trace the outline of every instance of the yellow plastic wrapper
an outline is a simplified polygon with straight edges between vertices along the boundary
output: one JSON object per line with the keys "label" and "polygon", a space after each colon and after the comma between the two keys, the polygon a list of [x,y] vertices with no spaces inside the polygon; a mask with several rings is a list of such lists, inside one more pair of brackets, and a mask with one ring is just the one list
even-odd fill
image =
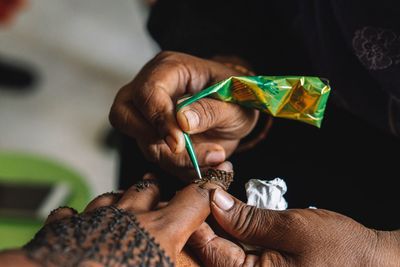
{"label": "yellow plastic wrapper", "polygon": [[320,127],[322,122],[327,100],[330,92],[330,87],[328,81],[317,77],[291,76],[246,76],[244,77],[231,77],[203,90],[180,103],[177,108],[177,110],[200,99],[207,96],[224,101],[238,104],[245,107],[257,109],[267,113],[275,117],[291,119],[301,121],[315,126]]}

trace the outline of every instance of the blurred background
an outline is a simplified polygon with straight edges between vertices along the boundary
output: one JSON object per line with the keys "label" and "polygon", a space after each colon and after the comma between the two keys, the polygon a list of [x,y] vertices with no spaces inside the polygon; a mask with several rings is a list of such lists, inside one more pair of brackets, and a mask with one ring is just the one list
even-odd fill
{"label": "blurred background", "polygon": [[[87,198],[116,188],[117,166],[117,154],[113,146],[112,132],[108,120],[108,113],[117,90],[131,79],[150,58],[157,52],[157,48],[148,35],[145,26],[150,2],[143,0],[47,0],[23,1],[0,0],[3,4],[3,11],[0,4],[0,42],[0,179],[13,182],[19,180],[23,183],[34,180],[39,176],[38,180],[55,181],[62,179],[81,180],[74,186],[87,189],[76,205],[80,207]],[[5,216],[0,214],[0,248],[4,246]],[[15,11],[5,11],[7,5],[15,5]],[[28,198],[29,194],[20,194],[18,198]],[[24,222],[15,220],[7,225]],[[3,200],[7,196],[3,191]],[[42,174],[35,173],[40,169]]]}

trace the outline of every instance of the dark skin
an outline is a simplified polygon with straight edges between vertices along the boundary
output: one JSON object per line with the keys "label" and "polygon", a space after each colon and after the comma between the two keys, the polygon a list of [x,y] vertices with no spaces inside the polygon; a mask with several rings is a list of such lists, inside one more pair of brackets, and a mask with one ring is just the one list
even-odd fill
{"label": "dark skin", "polygon": [[211,212],[219,226],[236,240],[251,245],[261,246],[261,253],[247,252],[238,244],[219,236],[205,223],[191,236],[189,243],[194,251],[206,266],[348,266],[400,266],[400,231],[379,231],[367,228],[348,217],[331,211],[320,209],[297,209],[282,211],[263,210],[246,205],[227,193],[217,189],[213,192],[211,202]]}
{"label": "dark skin", "polygon": [[[66,243],[69,249],[62,251],[58,250],[65,242],[58,232],[54,235],[50,233],[45,237],[49,240],[42,240],[34,245],[23,249],[18,249],[0,252],[0,266],[41,266],[47,264],[46,266],[104,266],[101,256],[110,262],[115,261],[112,257],[109,261],[109,254],[116,255],[121,250],[126,250],[126,247],[122,241],[122,248],[117,247],[112,251],[102,244],[110,243],[113,248],[114,243],[121,243],[120,235],[136,229],[127,226],[124,222],[131,220],[124,215],[134,214],[139,224],[156,242],[173,263],[191,235],[203,223],[210,213],[210,193],[212,189],[221,188],[219,184],[209,182],[201,185],[191,184],[180,191],[167,203],[159,203],[160,190],[157,184],[152,183],[138,191],[135,185],[123,193],[102,195],[94,199],[78,217],[71,208],[62,208],[49,215],[44,229],[46,233],[51,232],[46,227],[64,229],[70,234],[66,238],[72,242]],[[97,240],[100,233],[90,226],[96,223],[96,213],[103,208],[105,214],[98,222],[99,228],[106,230],[106,239],[100,242],[99,251],[94,250],[95,254],[89,257],[84,257],[77,260],[74,255],[89,255],[85,253],[95,245],[92,240]],[[83,240],[78,240],[82,235],[75,236],[73,233],[79,230],[79,224],[87,225],[89,230]],[[227,171],[232,171],[232,165],[227,162],[218,166],[218,168]],[[110,228],[106,225],[119,216],[122,223]],[[124,237],[128,242],[137,236],[137,230]],[[132,248],[133,257],[139,258],[144,255],[137,254]],[[72,247],[76,250],[69,256],[65,256]],[[148,174],[143,179],[154,179],[154,175]],[[54,258],[55,262],[47,263],[47,258]],[[159,253],[156,248],[151,253]],[[121,232],[119,227],[125,227]],[[79,219],[71,220],[74,216]],[[113,234],[118,237],[113,239]],[[52,247],[49,252],[48,246]],[[122,214],[118,211],[122,209]],[[56,239],[55,243],[51,239]],[[145,243],[146,246],[151,243]]]}
{"label": "dark skin", "polygon": [[[252,131],[258,118],[258,113],[234,105],[211,99],[203,99],[180,110],[175,114],[175,105],[179,98],[188,93],[195,93],[214,83],[234,75],[245,75],[236,69],[230,68],[220,62],[225,62],[246,65],[246,61],[236,58],[224,58],[204,59],[180,53],[162,52],[148,63],[133,80],[119,91],[110,112],[110,121],[116,128],[136,139],[146,157],[177,176],[194,178],[195,174],[185,151],[182,130],[193,135],[194,147],[201,167],[205,168],[222,162],[234,152],[242,138]],[[234,225],[238,219],[232,216],[222,221],[222,213],[212,204],[212,213],[223,229],[233,236],[241,240],[260,245],[266,249],[261,257],[248,255],[238,246],[223,239],[214,236],[212,230],[203,225],[200,232],[205,236],[197,247],[201,251],[199,255],[208,266],[237,266],[250,262],[248,266],[271,265],[332,265],[373,265],[377,263],[389,265],[399,263],[399,231],[385,232],[368,229],[347,217],[325,210],[292,210],[283,212],[261,211],[247,207],[236,211],[244,225],[241,230],[229,229],[228,225]],[[230,264],[221,263],[221,258]],[[194,236],[201,236],[198,231]],[[266,238],[259,240],[259,236]]]}
{"label": "dark skin", "polygon": [[182,108],[176,115],[175,106],[181,96],[197,92],[206,87],[230,76],[244,74],[215,61],[203,59],[179,53],[169,52],[162,52],[144,66],[138,75],[118,92],[109,115],[111,124],[119,130],[136,139],[139,146],[147,159],[160,165],[166,171],[183,179],[190,180],[196,177],[190,159],[185,150],[185,144],[182,129],[190,134],[199,163],[203,170],[221,163],[232,154],[238,145],[241,138],[245,137],[254,127],[258,117],[257,111],[242,108],[236,105],[211,99],[203,99],[187,107]]}

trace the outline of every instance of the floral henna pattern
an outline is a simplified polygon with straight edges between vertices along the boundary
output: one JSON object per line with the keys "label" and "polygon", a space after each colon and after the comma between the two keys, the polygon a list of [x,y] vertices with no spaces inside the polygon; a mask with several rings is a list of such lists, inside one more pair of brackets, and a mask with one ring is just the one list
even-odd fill
{"label": "floral henna pattern", "polygon": [[77,215],[45,225],[24,248],[28,257],[44,266],[78,266],[93,263],[99,263],[105,266],[173,266],[170,260],[148,232],[141,228],[134,215],[125,211],[112,206],[99,208],[93,212]]}
{"label": "floral henna pattern", "polygon": [[222,170],[214,169],[209,169],[203,177],[195,180],[193,182],[200,185],[200,186],[208,182],[216,183],[222,187],[226,190],[228,189],[230,185],[233,180],[234,172],[227,172]]}
{"label": "floral henna pattern", "polygon": [[392,30],[372,27],[365,27],[356,31],[352,43],[357,57],[365,67],[371,70],[382,70],[396,64],[400,63],[400,36],[393,31]]}

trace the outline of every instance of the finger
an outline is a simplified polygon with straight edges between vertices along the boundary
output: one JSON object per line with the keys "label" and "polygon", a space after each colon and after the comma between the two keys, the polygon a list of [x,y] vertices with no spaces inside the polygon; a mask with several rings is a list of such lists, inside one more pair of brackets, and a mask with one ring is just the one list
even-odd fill
{"label": "finger", "polygon": [[209,98],[204,98],[180,109],[177,113],[177,120],[182,130],[191,134],[201,133],[211,129],[218,129],[218,136],[226,138],[234,139],[245,136],[254,125],[257,119],[256,111],[249,109],[245,109],[236,104],[229,103]]}
{"label": "finger", "polygon": [[192,248],[195,253],[204,265],[205,266],[219,266],[223,267],[244,266],[255,266],[253,265],[245,265],[246,260],[246,256],[244,251],[239,246],[234,243],[230,241],[217,236],[207,223],[203,223],[192,235],[188,241],[188,245]]}
{"label": "finger", "polygon": [[117,204],[118,207],[127,211],[137,213],[151,210],[158,204],[160,196],[160,192],[159,188],[158,183],[154,174],[149,173],[144,175],[143,180],[129,188],[124,194]]}
{"label": "finger", "polygon": [[168,202],[164,201],[163,202],[159,202],[155,207],[156,210],[161,209],[167,206],[168,204]]}
{"label": "finger", "polygon": [[175,104],[172,97],[179,95],[183,95],[190,80],[190,76],[188,72],[178,61],[170,60],[163,60],[155,65],[151,62],[145,66],[145,67],[133,82],[133,86],[139,86],[142,88],[134,88],[132,98],[133,103],[151,125],[156,129],[159,134],[166,142],[173,153],[184,151],[184,138],[181,129],[179,128],[175,118]]}
{"label": "finger", "polygon": [[[168,146],[164,143],[151,144],[144,142],[139,141],[138,144],[140,148],[147,160],[161,164],[162,167],[167,168],[170,166],[172,166],[179,169],[184,168],[193,168],[193,166],[189,156],[186,150],[180,153],[172,153]],[[214,166],[223,162],[226,160],[226,155],[224,147],[220,144],[214,142],[206,141],[201,142],[195,141],[193,144],[193,148],[196,154],[197,160],[200,166]]]}
{"label": "finger", "polygon": [[131,98],[131,94],[129,86],[124,86],[118,93],[111,108],[109,115],[109,120],[113,127],[126,134],[137,139],[146,140],[147,143],[155,142],[161,138],[156,134],[154,129],[133,104]]}
{"label": "finger", "polygon": [[298,214],[295,210],[289,211],[276,211],[261,209],[252,206],[246,205],[223,190],[217,189],[212,193],[211,210],[213,216],[220,227],[229,234],[241,241],[247,244],[286,250],[291,246],[290,238],[296,238],[296,234],[301,233],[306,225],[305,218]]}
{"label": "finger", "polygon": [[122,192],[108,192],[101,195],[100,195],[91,201],[86,207],[84,211],[85,212],[90,212],[101,207],[109,206],[113,205],[118,202],[122,195]]}
{"label": "finger", "polygon": [[222,170],[228,172],[232,172],[233,170],[233,166],[231,162],[227,161],[224,162],[214,167],[215,169]]}
{"label": "finger", "polygon": [[[154,212],[153,216],[160,222],[161,221],[163,226],[162,233],[157,233],[163,240],[159,243],[168,242],[174,244],[177,253],[181,250],[189,237],[204,221],[210,213],[210,195],[209,193],[211,189],[220,188],[220,184],[209,182],[199,186],[196,184],[191,184],[178,192],[165,208]],[[230,164],[228,163],[224,165],[225,169]]]}
{"label": "finger", "polygon": [[292,260],[288,257],[286,257],[279,252],[274,250],[265,250],[260,257],[259,262],[259,266],[273,267],[280,266],[278,267],[294,266],[298,266],[298,264],[293,264]]}
{"label": "finger", "polygon": [[45,222],[45,224],[48,224],[55,221],[64,219],[72,216],[78,213],[76,210],[70,207],[59,207],[51,212],[47,218]]}

